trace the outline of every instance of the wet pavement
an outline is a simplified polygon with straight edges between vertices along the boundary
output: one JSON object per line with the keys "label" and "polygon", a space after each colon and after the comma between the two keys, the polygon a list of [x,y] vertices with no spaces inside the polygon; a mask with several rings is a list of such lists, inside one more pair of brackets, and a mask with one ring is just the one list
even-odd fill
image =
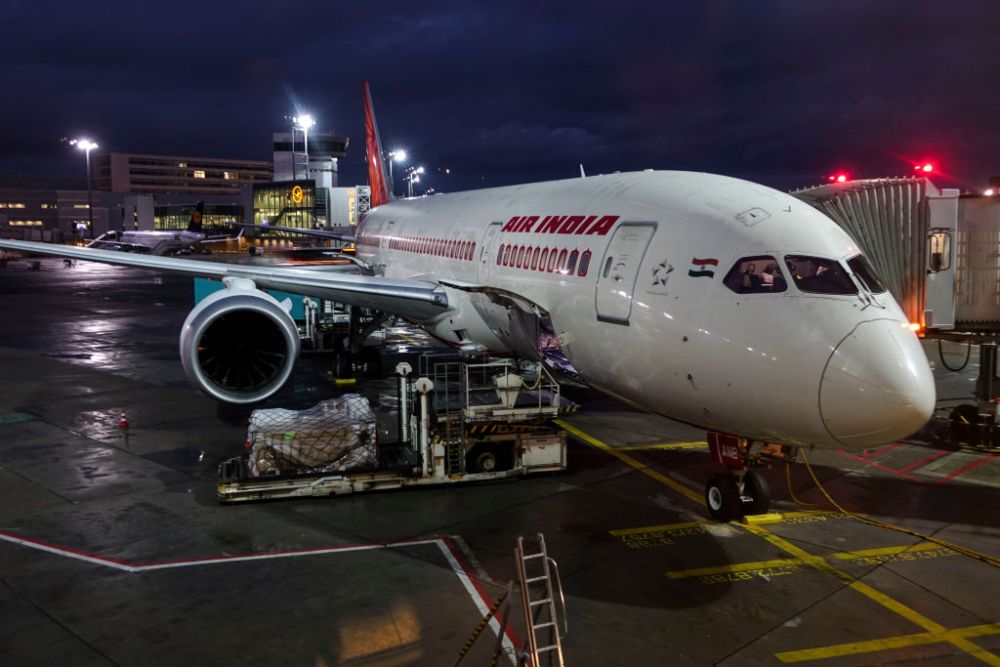
{"label": "wet pavement", "polygon": [[[831,508],[803,465],[767,469],[776,512],[762,522],[719,524],[708,521],[701,499],[703,481],[714,472],[699,430],[643,414],[582,388],[565,389],[583,408],[565,420],[573,435],[566,473],[484,484],[227,506],[215,501],[216,466],[242,450],[249,409],[221,407],[189,385],[178,361],[177,336],[193,301],[191,280],[132,269],[44,259],[39,273],[13,261],[0,278],[0,665],[141,664],[451,665],[489,603],[515,575],[512,551],[517,536],[541,532],[559,565],[567,598],[569,634],[563,642],[569,665],[913,664],[953,665],[1000,664],[1000,570],[989,563],[913,534],[927,535],[996,558],[1000,555],[1000,462],[992,452],[943,450],[912,440],[861,452],[806,452],[818,481],[841,506],[912,533],[859,522]],[[271,406],[303,407],[346,391],[374,392],[374,385],[338,386],[327,379],[328,357],[308,355]],[[944,409],[971,395],[977,355],[961,374],[946,374],[929,343]],[[396,328],[386,334],[388,359],[429,345],[421,333]],[[497,635],[487,632],[473,647],[466,664],[487,664]],[[519,647],[525,635],[522,613],[515,606],[508,645]],[[945,344],[948,364],[961,362],[964,349]],[[118,428],[123,409],[130,426]]]}

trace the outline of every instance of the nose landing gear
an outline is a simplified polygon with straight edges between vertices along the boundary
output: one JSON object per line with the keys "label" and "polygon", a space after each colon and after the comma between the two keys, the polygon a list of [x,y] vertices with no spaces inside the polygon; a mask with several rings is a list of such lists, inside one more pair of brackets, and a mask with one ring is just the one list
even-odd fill
{"label": "nose landing gear", "polygon": [[[767,513],[770,506],[770,491],[767,479],[757,470],[751,468],[763,466],[762,459],[768,448],[761,443],[726,434],[708,433],[708,439],[711,456],[729,468],[728,473],[714,475],[707,481],[705,489],[705,500],[710,516],[719,521],[728,522],[742,516]],[[782,459],[788,454],[780,447],[777,452]]]}

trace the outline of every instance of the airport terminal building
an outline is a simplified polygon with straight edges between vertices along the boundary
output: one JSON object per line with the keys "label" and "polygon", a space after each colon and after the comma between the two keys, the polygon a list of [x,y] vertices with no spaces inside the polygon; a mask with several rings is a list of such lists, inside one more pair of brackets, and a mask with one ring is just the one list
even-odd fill
{"label": "airport terminal building", "polygon": [[231,229],[232,223],[251,223],[291,227],[318,228],[354,226],[367,209],[368,186],[338,187],[338,160],[346,155],[349,140],[347,136],[318,132],[308,135],[308,154],[302,133],[278,132],[273,135],[273,162],[219,158],[111,152],[91,156],[91,193],[84,189],[48,187],[0,187],[0,235],[18,239],[66,242],[97,236],[111,230],[185,229],[197,202],[204,201],[204,226],[213,233]]}

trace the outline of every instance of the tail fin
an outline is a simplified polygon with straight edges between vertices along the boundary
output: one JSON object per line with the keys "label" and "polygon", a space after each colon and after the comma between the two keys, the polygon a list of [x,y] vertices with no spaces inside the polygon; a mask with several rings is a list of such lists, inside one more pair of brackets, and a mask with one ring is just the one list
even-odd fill
{"label": "tail fin", "polygon": [[187,231],[192,232],[202,232],[202,224],[204,208],[204,201],[198,201],[193,212],[192,212]]}
{"label": "tail fin", "polygon": [[369,86],[366,80],[363,85],[367,159],[369,176],[369,182],[371,189],[371,199],[370,204],[372,208],[388,202],[391,198],[388,186],[380,138],[374,114]]}

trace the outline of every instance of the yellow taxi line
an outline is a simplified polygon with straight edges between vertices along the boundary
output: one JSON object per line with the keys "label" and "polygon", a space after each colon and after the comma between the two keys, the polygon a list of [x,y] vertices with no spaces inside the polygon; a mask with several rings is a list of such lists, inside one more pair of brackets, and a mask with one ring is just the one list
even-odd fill
{"label": "yellow taxi line", "polygon": [[946,638],[941,641],[946,641],[986,663],[1000,667],[1000,657],[985,651],[961,635],[950,635],[944,627],[919,613],[915,610],[869,586],[826,562],[823,558],[810,554],[794,544],[755,525],[745,525],[747,530],[756,534],[787,553],[800,558],[802,562],[838,578],[849,587],[873,601],[929,632],[940,634]]}
{"label": "yellow taxi line", "polygon": [[673,480],[657,471],[645,466],[635,459],[611,447],[606,444],[560,419],[556,419],[555,423],[576,437],[615,457],[644,474],[658,481],[702,506],[705,504],[702,494],[694,491],[682,484]]}
{"label": "yellow taxi line", "polygon": [[616,451],[647,451],[662,450],[685,449],[706,449],[708,445],[706,441],[688,441],[686,442],[660,443],[655,443],[617,447]]}
{"label": "yellow taxi line", "polygon": [[[677,579],[745,571],[775,567],[808,564],[798,558],[738,563],[729,565],[668,571],[667,576],[673,579]],[[932,543],[922,543],[912,546],[901,546],[842,552],[832,554],[828,557],[844,560],[849,560],[886,555],[897,555],[904,552],[918,552],[943,549],[940,545]]]}
{"label": "yellow taxi line", "polygon": [[[714,525],[719,525],[716,521],[703,521],[685,522],[669,524],[663,524],[611,530],[609,533],[614,536],[621,536],[657,532],[666,532],[686,529],[699,526]],[[812,516],[818,516],[832,514],[835,512],[821,511],[795,511],[793,512],[773,513],[777,521],[794,519]]]}
{"label": "yellow taxi line", "polygon": [[[912,634],[867,641],[846,643],[815,648],[777,653],[776,657],[784,663],[799,662],[903,648],[913,646],[948,642],[953,644],[955,640],[966,641],[973,637],[987,636],[1000,633],[1000,623],[995,623],[943,631]],[[989,664],[997,664],[996,656],[978,647],[971,654]]]}
{"label": "yellow taxi line", "polygon": [[795,566],[803,563],[797,558],[789,558],[734,564],[719,566],[670,571],[667,572],[667,576],[672,579],[678,579],[727,573],[740,572],[777,567]]}
{"label": "yellow taxi line", "polygon": [[[930,633],[944,637],[941,641],[945,641],[988,664],[1000,667],[1000,657],[986,651],[972,642],[959,632],[950,631],[906,605],[855,579],[845,572],[829,564],[823,557],[814,555],[757,525],[749,522],[742,525],[744,529],[764,539],[804,564],[831,575],[842,581],[847,586]],[[617,458],[632,467],[703,506],[705,504],[702,495],[654,470],[644,466],[638,461],[558,418],[555,423],[578,438]]]}

